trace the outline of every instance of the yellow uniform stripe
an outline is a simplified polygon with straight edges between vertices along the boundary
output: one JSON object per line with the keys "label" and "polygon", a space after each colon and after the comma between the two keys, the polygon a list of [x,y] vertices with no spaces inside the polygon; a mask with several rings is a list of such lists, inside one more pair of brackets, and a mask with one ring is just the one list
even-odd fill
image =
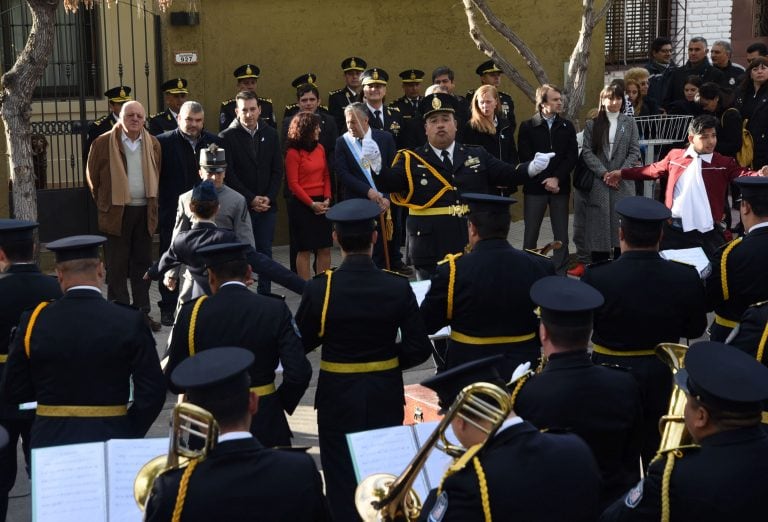
{"label": "yellow uniform stripe", "polygon": [[330,270],[326,270],[325,273],[327,277],[326,288],[323,303],[320,321],[320,330],[318,334],[319,339],[320,338],[324,337],[326,320],[330,297],[332,274],[334,273]]}
{"label": "yellow uniform stripe", "polygon": [[618,356],[644,356],[655,355],[655,350],[652,349],[624,351],[613,350],[598,344],[593,344],[593,352],[605,355]]}
{"label": "yellow uniform stripe", "polygon": [[36,413],[38,416],[57,417],[106,417],[125,416],[127,413],[127,405],[101,406],[84,406],[62,405],[44,405],[38,404]]}
{"label": "yellow uniform stripe", "polygon": [[50,302],[40,302],[36,307],[32,313],[25,332],[24,341],[24,346],[26,355],[28,359],[30,358],[31,336],[33,329],[35,323],[42,309],[46,307]]}
{"label": "yellow uniform stripe", "polygon": [[389,370],[394,369],[399,367],[399,361],[398,356],[394,358],[382,361],[377,361],[361,363],[340,363],[321,360],[319,369],[333,373],[364,373]]}
{"label": "yellow uniform stripe", "polygon": [[8,357],[8,355],[6,354],[0,354],[0,363],[4,363],[7,361]]}
{"label": "yellow uniform stripe", "polygon": [[194,356],[196,351],[195,348],[195,330],[198,316],[200,308],[204,300],[207,299],[207,295],[202,295],[196,302],[194,306],[191,314],[188,335],[188,347],[190,356]]}
{"label": "yellow uniform stripe", "polygon": [[435,216],[437,215],[464,216],[470,211],[467,205],[453,205],[449,206],[421,209],[415,209],[413,208],[409,209],[409,215],[422,216]]}
{"label": "yellow uniform stripe", "polygon": [[723,298],[725,301],[729,300],[729,290],[727,280],[727,259],[732,249],[738,244],[742,241],[742,236],[730,242],[724,250],[721,259],[720,273],[721,277],[721,282]]}
{"label": "yellow uniform stripe", "polygon": [[767,424],[768,424],[768,412],[764,411],[762,413],[762,423]]}
{"label": "yellow uniform stripe", "polygon": [[250,391],[254,392],[261,397],[269,395],[276,392],[276,387],[274,382],[266,385],[251,387]]}
{"label": "yellow uniform stripe", "polygon": [[480,345],[485,345],[511,343],[515,343],[527,341],[535,338],[536,333],[533,333],[517,336],[478,337],[466,335],[455,330],[452,330],[450,334],[450,338],[455,341],[467,344]]}
{"label": "yellow uniform stripe", "polygon": [[735,328],[739,323],[736,321],[730,320],[723,317],[717,314],[715,314],[715,323],[722,326],[731,328]]}

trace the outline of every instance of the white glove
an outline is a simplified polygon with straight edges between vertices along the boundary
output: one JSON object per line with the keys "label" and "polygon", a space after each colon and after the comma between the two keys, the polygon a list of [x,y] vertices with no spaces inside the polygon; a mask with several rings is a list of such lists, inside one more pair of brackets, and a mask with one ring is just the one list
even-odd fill
{"label": "white glove", "polygon": [[537,152],[533,160],[529,162],[528,168],[528,172],[529,176],[533,177],[537,175],[548,167],[551,158],[555,156],[554,152],[547,153],[543,153]]}
{"label": "white glove", "polygon": [[530,362],[526,362],[520,364],[514,371],[512,375],[511,382],[514,382],[525,374],[530,370],[531,364]]}

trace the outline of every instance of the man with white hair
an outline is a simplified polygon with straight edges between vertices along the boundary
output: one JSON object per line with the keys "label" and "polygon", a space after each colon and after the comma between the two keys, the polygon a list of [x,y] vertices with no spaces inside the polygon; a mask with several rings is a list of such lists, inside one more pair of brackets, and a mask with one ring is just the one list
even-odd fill
{"label": "man with white hair", "polygon": [[727,41],[719,40],[714,43],[710,51],[710,56],[714,67],[722,72],[724,76],[723,89],[728,93],[732,92],[741,81],[746,70],[741,65],[735,64],[731,61],[732,53],[732,49],[731,44]]}

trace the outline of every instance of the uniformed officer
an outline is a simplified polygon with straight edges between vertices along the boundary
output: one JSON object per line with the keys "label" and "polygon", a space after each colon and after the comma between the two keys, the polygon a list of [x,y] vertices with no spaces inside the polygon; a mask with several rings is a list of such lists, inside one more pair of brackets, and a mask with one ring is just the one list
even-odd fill
{"label": "uniformed officer", "polygon": [[706,282],[707,301],[710,309],[714,309],[715,318],[710,327],[710,339],[718,341],[724,341],[749,305],[768,299],[768,272],[764,269],[768,261],[768,177],[742,177],[733,181],[741,190],[740,216],[746,232],[745,236],[734,240],[719,249],[712,263],[712,271]]}
{"label": "uniformed officer", "polygon": [[[142,438],[164,405],[166,388],[152,334],[143,313],[126,305],[108,302],[103,298],[100,288],[104,281],[104,265],[99,259],[99,248],[107,239],[101,236],[71,236],[47,244],[47,248],[56,254],[56,271],[64,296],[55,302],[42,301],[32,310],[23,314],[13,340],[2,384],[2,393],[9,402],[19,404],[37,400],[36,416],[31,431],[31,448],[109,440],[113,438]],[[127,407],[131,386],[133,391],[131,406]]]}
{"label": "uniformed officer", "polygon": [[422,99],[420,111],[425,122],[427,143],[414,151],[400,150],[391,169],[382,170],[377,185],[382,191],[391,192],[392,203],[408,208],[406,245],[410,259],[422,278],[430,277],[439,261],[447,254],[461,252],[467,243],[466,207],[459,198],[462,192],[489,193],[489,187],[518,185],[545,169],[552,154],[538,154],[532,161],[515,165],[507,164],[493,157],[482,148],[462,145],[456,141],[457,125],[455,114],[455,97],[439,92]]}
{"label": "uniformed officer", "polygon": [[[461,521],[520,520],[546,522],[583,522],[595,520],[598,513],[599,473],[594,458],[586,444],[577,435],[543,433],[513,411],[488,441],[490,422],[477,416],[477,409],[467,409],[452,419],[451,426],[456,439],[468,450],[448,468],[442,479],[440,487],[431,491],[424,505],[421,519],[436,522]],[[442,408],[447,409],[453,404],[460,391],[470,384],[485,382],[503,387],[505,383],[496,370],[498,356],[466,363],[426,380],[421,384],[436,391]],[[496,401],[480,395],[490,406],[499,407]]]}
{"label": "uniformed officer", "polygon": [[419,104],[422,98],[421,91],[422,84],[425,72],[417,69],[408,69],[399,73],[401,79],[404,95],[391,103],[390,107],[399,111],[403,122],[401,132],[401,138],[400,142],[401,146],[405,148],[414,149],[425,142],[423,123],[419,110]]}
{"label": "uniformed officer", "polygon": [[620,217],[619,235],[621,255],[617,260],[590,265],[581,280],[597,289],[605,298],[605,304],[594,315],[593,360],[599,364],[617,365],[631,369],[640,386],[644,410],[642,455],[645,467],[654,456],[659,445],[660,435],[658,427],[659,418],[666,412],[672,388],[672,375],[669,367],[655,355],[654,348],[658,343],[679,343],[681,338],[694,339],[702,335],[706,327],[706,315],[703,285],[695,268],[684,264],[665,260],[658,255],[663,223],[671,216],[670,211],[661,203],[645,197],[628,197],[616,204],[616,211]]}
{"label": "uniformed officer", "polygon": [[[256,93],[256,89],[257,81],[260,75],[260,67],[250,64],[245,64],[235,69],[233,74],[237,81],[237,92],[248,91]],[[235,110],[237,107],[236,99],[232,98],[222,102],[220,111],[219,130],[222,131],[230,126],[232,122],[236,117]],[[271,99],[257,96],[259,105],[261,110],[260,119],[265,120],[271,127],[276,128],[276,122]]]}
{"label": "uniformed officer", "polygon": [[174,78],[163,83],[161,87],[164,97],[165,110],[150,116],[147,120],[147,127],[151,134],[156,136],[164,132],[173,130],[179,127],[177,120],[181,107],[186,101],[189,93],[187,80],[183,78]]}
{"label": "uniformed officer", "polygon": [[[61,297],[61,290],[55,278],[42,274],[34,260],[34,232],[38,225],[34,222],[11,219],[0,219],[0,381],[8,357],[9,341],[23,311],[33,307],[42,301],[52,300]],[[28,469],[31,464],[29,447],[30,441],[30,430],[34,417],[34,411],[20,411],[17,405],[5,403],[0,396],[0,432],[9,434],[10,442],[4,449],[0,443],[0,520],[5,520],[8,503],[8,494],[13,487],[17,472],[17,443],[20,437]]]}
{"label": "uniformed officer", "polygon": [[685,357],[685,367],[675,374],[675,382],[685,393],[687,401],[684,412],[685,427],[697,445],[673,447],[660,454],[650,467],[644,479],[603,513],[601,521],[687,520],[701,522],[732,520],[761,520],[764,514],[764,490],[760,487],[768,471],[768,436],[760,429],[761,401],[768,399],[768,369],[737,349],[718,342],[706,341],[692,344]]}
{"label": "uniformed officer", "polygon": [[[514,109],[514,103],[512,97],[507,93],[500,90],[501,75],[504,73],[491,59],[480,64],[476,69],[476,73],[480,79],[481,85],[491,85],[496,87],[501,103],[500,109],[503,114],[510,124],[510,128],[513,133],[516,126],[516,119]],[[470,89],[467,93],[465,98],[470,101],[474,93],[475,89]]]}
{"label": "uniformed officer", "polygon": [[508,378],[519,364],[528,361],[535,365],[540,353],[538,322],[529,293],[534,282],[555,272],[551,260],[537,254],[519,251],[511,246],[507,240],[510,226],[510,206],[515,199],[493,195],[466,193],[461,198],[469,206],[468,221],[469,253],[450,254],[440,263],[420,309],[428,332],[434,332],[447,325],[452,326],[446,354],[445,368],[451,368],[469,361],[497,354],[505,355],[498,369],[503,378]]}
{"label": "uniformed officer", "polygon": [[180,469],[169,470],[156,478],[146,505],[145,518],[146,522],[234,520],[249,522],[264,520],[278,520],[303,522],[330,520],[322,489],[322,481],[312,458],[303,452],[268,449],[248,431],[252,418],[261,407],[259,395],[248,388],[253,384],[248,373],[254,362],[254,353],[241,348],[222,347],[205,350],[183,361],[171,374],[173,385],[186,392],[187,401],[211,412],[218,425],[218,442],[204,459]]}
{"label": "uniformed officer", "polygon": [[380,68],[374,67],[364,71],[361,76],[362,90],[358,101],[365,103],[369,114],[369,124],[371,128],[388,131],[393,136],[399,149],[403,146],[401,142],[403,121],[398,108],[385,105],[389,76],[387,72]]}
{"label": "uniformed officer", "polygon": [[599,366],[591,361],[587,348],[592,330],[593,312],[604,303],[601,293],[581,281],[557,276],[551,276],[538,280],[530,289],[531,300],[540,307],[541,323],[538,330],[546,364],[541,372],[514,388],[513,394],[516,398],[513,407],[517,413],[540,429],[566,429],[580,436],[588,445],[594,454],[602,475],[601,506],[606,507],[639,480],[639,460],[642,437],[642,403],[638,384],[627,370],[614,366]]}
{"label": "uniformed officer", "polygon": [[296,320],[305,348],[311,350],[323,344],[315,405],[317,410],[320,451],[328,498],[334,520],[345,522],[359,520],[354,503],[356,480],[345,437],[347,433],[403,424],[404,400],[402,371],[421,363],[429,357],[431,348],[417,304],[407,278],[377,269],[370,257],[378,233],[375,228],[380,209],[372,200],[348,199],[330,208],[325,217],[334,222],[334,238],[341,245],[343,261],[338,269],[321,274],[309,281],[296,315]]}
{"label": "uniformed officer", "polygon": [[[226,243],[203,247],[197,251],[207,267],[212,297],[202,296],[185,304],[181,309],[172,336],[168,354],[169,360],[164,372],[169,376],[177,365],[188,357],[207,349],[222,345],[240,346],[254,353],[255,361],[249,370],[252,390],[259,395],[259,412],[253,418],[249,431],[266,447],[291,446],[291,433],[284,413],[292,414],[308,386],[312,373],[312,368],[304,353],[302,344],[294,329],[292,315],[284,301],[256,294],[245,286],[252,276],[251,268],[246,260],[245,253],[249,246],[241,243]],[[279,363],[283,369],[280,387],[275,386],[275,370]],[[182,392],[170,383],[171,391]]]}
{"label": "uniformed officer", "polygon": [[301,111],[317,112],[318,115],[331,117],[327,106],[320,104],[319,91],[316,96],[318,100],[308,108],[309,102],[302,103],[301,96],[298,90],[303,86],[314,86],[317,90],[317,76],[313,73],[306,73],[294,79],[291,84],[294,89],[297,89],[297,102],[286,106],[283,119],[283,128],[287,129],[286,121],[290,124],[290,119],[296,114]]}
{"label": "uniformed officer", "polygon": [[356,100],[358,95],[361,91],[361,73],[366,69],[367,65],[366,61],[359,57],[353,56],[345,59],[341,62],[341,67],[344,73],[345,86],[340,89],[330,92],[328,100],[329,111],[336,121],[337,127],[340,134],[347,132],[344,114],[344,108],[348,105]]}
{"label": "uniformed officer", "polygon": [[132,100],[130,96],[131,90],[129,86],[120,85],[109,89],[103,93],[107,99],[110,111],[108,114],[92,122],[88,125],[83,153],[84,163],[87,159],[91,145],[97,137],[111,130],[114,125],[118,122],[120,111],[125,102]]}

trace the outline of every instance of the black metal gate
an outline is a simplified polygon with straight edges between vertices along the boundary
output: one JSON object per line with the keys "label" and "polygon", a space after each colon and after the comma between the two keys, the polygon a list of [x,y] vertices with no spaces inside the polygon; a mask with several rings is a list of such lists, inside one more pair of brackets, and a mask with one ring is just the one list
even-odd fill
{"label": "black metal gate", "polygon": [[[159,18],[153,10],[153,0],[120,0],[111,2],[101,1],[90,10],[82,8],[75,14],[65,12],[61,3],[56,15],[56,30],[53,55],[34,94],[31,119],[33,160],[38,198],[38,217],[40,224],[40,241],[45,242],[66,235],[96,232],[95,212],[85,179],[85,157],[83,146],[89,123],[109,113],[103,91],[115,85],[130,85],[132,97],[142,102],[148,114],[157,110],[160,63]],[[10,69],[23,48],[31,28],[31,15],[25,0],[0,0],[0,35],[3,71]]]}

